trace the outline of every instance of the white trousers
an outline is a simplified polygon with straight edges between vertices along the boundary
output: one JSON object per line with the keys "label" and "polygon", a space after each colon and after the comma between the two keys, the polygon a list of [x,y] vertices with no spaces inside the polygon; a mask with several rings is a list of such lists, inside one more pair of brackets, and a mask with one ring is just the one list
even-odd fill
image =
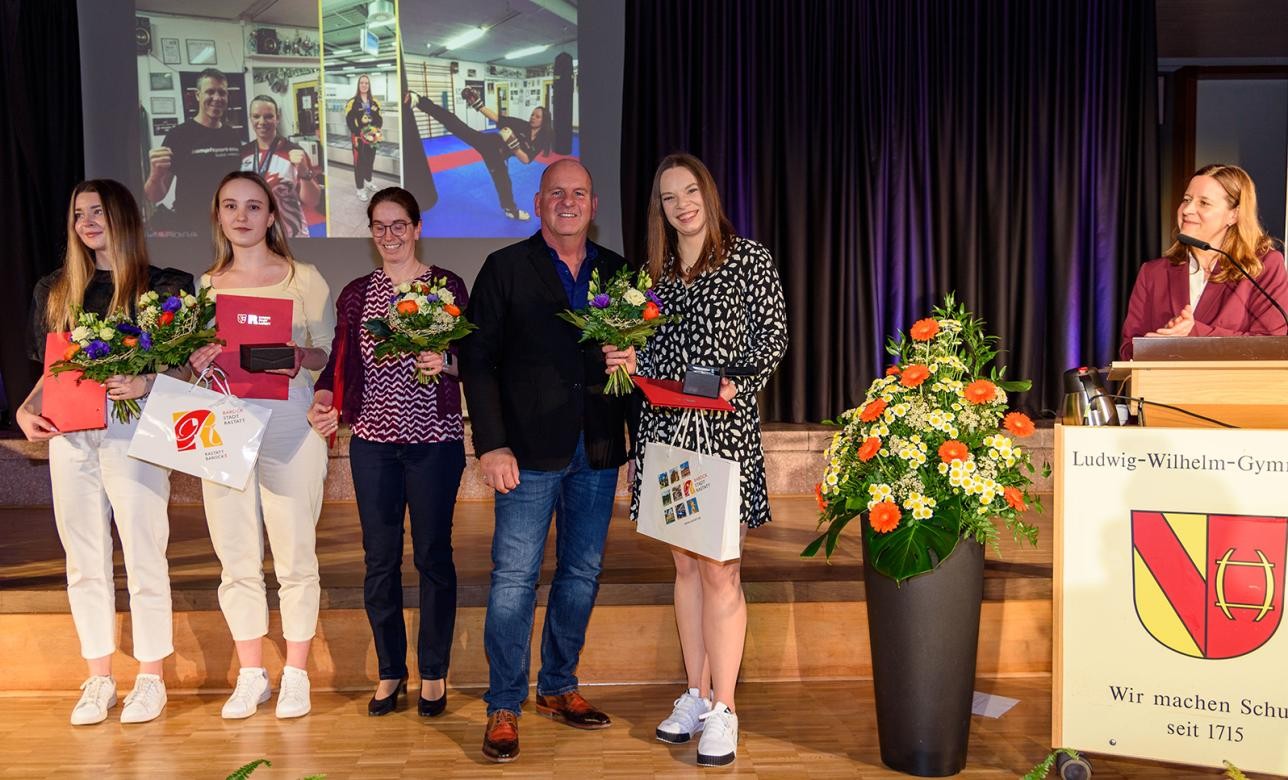
{"label": "white trousers", "polygon": [[169,470],[126,456],[138,420],[122,425],[109,415],[109,426],[102,430],[71,432],[49,440],[50,473],[57,530],[66,553],[69,603],[84,659],[93,659],[110,655],[116,651],[114,566],[111,524],[114,519],[121,542],[129,592],[134,657],[141,662],[159,661],[173,653],[172,603],[166,552],[169,537],[168,502],[170,491]]}
{"label": "white trousers", "polygon": [[243,491],[205,480],[202,484],[205,509],[212,544],[222,566],[219,603],[235,641],[257,639],[268,633],[269,613],[263,570],[265,530],[271,547],[278,590],[284,638],[289,641],[309,641],[315,634],[321,592],[315,538],[327,465],[327,444],[308,424],[306,414],[312,399],[311,389],[292,387],[287,400],[253,399],[272,411],[256,465]]}

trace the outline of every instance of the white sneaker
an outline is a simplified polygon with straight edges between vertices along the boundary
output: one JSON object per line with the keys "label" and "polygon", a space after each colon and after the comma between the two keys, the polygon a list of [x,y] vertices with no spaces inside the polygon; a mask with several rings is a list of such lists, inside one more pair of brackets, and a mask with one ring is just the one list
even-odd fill
{"label": "white sneaker", "polygon": [[375,194],[380,188],[374,181],[370,181],[365,185],[365,189],[367,190],[369,194]]}
{"label": "white sneaker", "polygon": [[365,187],[361,187],[356,189],[356,196],[359,201],[363,202],[367,202],[370,198],[370,194]]}
{"label": "white sneaker", "polygon": [[732,763],[735,759],[738,739],[738,718],[724,703],[717,702],[710,711],[699,716],[704,723],[703,732],[698,744],[697,765],[702,766],[724,766]]}
{"label": "white sneaker", "polygon": [[153,720],[160,715],[167,702],[166,689],[164,683],[158,675],[141,673],[136,678],[134,688],[126,698],[120,719],[121,723],[145,723]]}
{"label": "white sneaker", "polygon": [[117,704],[117,697],[114,679],[110,676],[91,676],[80,686],[83,692],[72,712],[70,720],[72,725],[90,725],[100,723],[106,719],[108,710]]}
{"label": "white sneaker", "polygon": [[306,671],[295,667],[285,666],[282,676],[276,709],[276,717],[280,719],[296,718],[301,717],[309,713],[311,709],[310,694],[310,682]]}
{"label": "white sneaker", "polygon": [[703,729],[703,722],[701,716],[710,711],[712,705],[710,701],[701,697],[698,689],[690,688],[674,701],[674,710],[656,729],[657,740],[673,744],[687,743],[692,737]]}
{"label": "white sneaker", "polygon": [[221,714],[224,719],[245,719],[256,713],[258,705],[266,702],[272,697],[266,669],[253,667],[240,669],[235,689],[223,707]]}

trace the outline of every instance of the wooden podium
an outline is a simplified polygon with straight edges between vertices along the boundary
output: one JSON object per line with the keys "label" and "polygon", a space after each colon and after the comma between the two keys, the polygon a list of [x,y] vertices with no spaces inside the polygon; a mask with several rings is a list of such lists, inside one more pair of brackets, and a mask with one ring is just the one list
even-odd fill
{"label": "wooden podium", "polygon": [[[1113,362],[1109,376],[1112,381],[1130,380],[1130,395],[1154,402],[1177,406],[1240,428],[1288,428],[1288,337],[1262,336],[1258,337],[1179,337],[1134,339],[1134,360]],[[1162,407],[1145,404],[1143,420],[1146,426],[1215,428],[1220,426]]]}

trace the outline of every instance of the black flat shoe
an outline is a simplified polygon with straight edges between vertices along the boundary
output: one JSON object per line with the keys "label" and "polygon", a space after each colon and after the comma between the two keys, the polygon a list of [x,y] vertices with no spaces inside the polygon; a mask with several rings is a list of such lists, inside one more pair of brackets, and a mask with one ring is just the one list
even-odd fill
{"label": "black flat shoe", "polygon": [[432,700],[426,699],[422,696],[418,696],[418,714],[422,717],[435,717],[440,715],[445,711],[447,700],[447,694],[445,688],[443,695],[437,699]]}
{"label": "black flat shoe", "polygon": [[407,684],[406,678],[400,681],[393,694],[382,699],[373,696],[369,702],[368,707],[368,716],[384,716],[396,710],[398,706],[398,701],[400,697],[405,697]]}

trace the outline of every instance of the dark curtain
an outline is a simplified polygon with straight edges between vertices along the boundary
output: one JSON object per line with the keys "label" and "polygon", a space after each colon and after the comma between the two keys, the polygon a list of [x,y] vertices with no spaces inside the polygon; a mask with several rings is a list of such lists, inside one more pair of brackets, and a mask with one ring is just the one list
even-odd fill
{"label": "dark curtain", "polygon": [[778,262],[788,302],[791,347],[764,400],[765,419],[798,422],[825,419],[858,402],[887,359],[884,340],[923,315],[951,290],[1003,337],[1010,377],[1032,377],[1035,391],[1012,401],[1034,412],[1059,408],[1062,370],[1082,363],[1107,364],[1113,356],[1130,286],[1140,262],[1156,255],[1158,212],[1154,5],[1152,1],[822,0],[759,2],[748,0],[629,0],[627,9],[622,168],[625,247],[642,257],[647,201],[656,163],[666,153],[685,149],[704,159],[716,178],[727,210],[738,231],[767,245]]}
{"label": "dark curtain", "polygon": [[0,368],[10,410],[16,409],[39,375],[39,368],[26,355],[27,318],[35,280],[59,266],[66,239],[67,198],[72,188],[83,176],[84,167],[77,15],[74,0],[0,0],[0,104],[6,108],[0,112],[0,192],[4,192],[0,212],[0,234],[3,238],[3,282],[0,286],[0,311],[4,311],[5,335],[0,340]]}

